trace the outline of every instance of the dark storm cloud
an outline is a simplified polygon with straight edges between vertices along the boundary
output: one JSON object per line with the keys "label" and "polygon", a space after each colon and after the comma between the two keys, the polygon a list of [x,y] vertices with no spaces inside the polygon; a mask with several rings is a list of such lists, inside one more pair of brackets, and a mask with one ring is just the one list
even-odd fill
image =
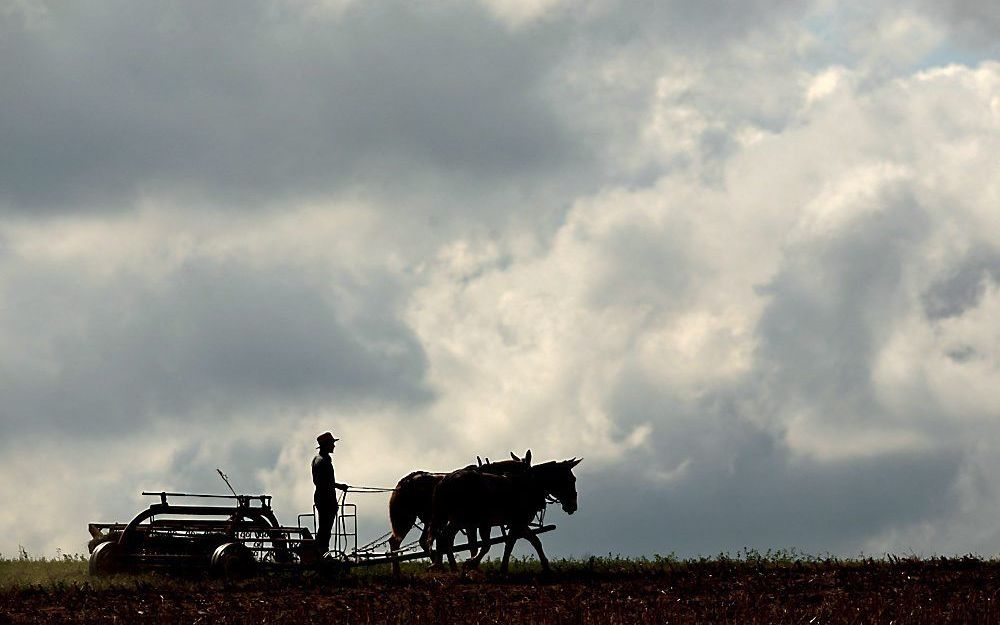
{"label": "dark storm cloud", "polygon": [[559,41],[557,33],[514,34],[473,3],[432,5],[400,2],[360,2],[339,13],[266,2],[176,3],[122,2],[111,0],[80,5],[51,4],[43,17],[27,20],[16,10],[0,11],[0,80],[5,85],[0,97],[0,208],[68,210],[116,208],[144,194],[160,192],[227,203],[250,203],[331,193],[364,184],[411,184],[422,176],[457,177],[474,187],[545,175],[573,160],[574,140],[546,101],[543,84]]}
{"label": "dark storm cloud", "polygon": [[810,553],[859,554],[865,541],[885,531],[945,517],[957,502],[953,487],[961,464],[961,454],[946,451],[894,453],[875,457],[825,462],[793,458],[771,437],[736,419],[721,424],[711,434],[718,447],[711,453],[696,451],[685,472],[669,483],[651,481],[642,472],[646,458],[640,456],[630,465],[589,472],[581,464],[578,483],[580,512],[569,518],[553,511],[546,519],[559,525],[559,530],[545,538],[547,548],[562,554],[606,553],[610,550],[628,555],[677,554],[684,556],[755,549],[793,548]]}
{"label": "dark storm cloud", "polygon": [[962,47],[977,49],[994,54],[1000,53],[1000,9],[996,3],[989,0],[950,0],[932,2],[924,1],[919,4],[931,15],[943,19],[955,32],[957,40]]}
{"label": "dark storm cloud", "polygon": [[[788,394],[758,378],[710,393],[695,403],[685,402],[631,370],[619,380],[607,408],[619,426],[631,427],[641,423],[655,424],[646,445],[630,453],[627,463],[594,469],[582,468],[579,481],[581,513],[570,519],[550,519],[561,528],[547,543],[563,554],[618,552],[629,555],[676,554],[687,556],[755,549],[793,548],[810,553],[859,554],[865,542],[882,533],[949,517],[958,502],[957,484],[966,457],[962,449],[943,446],[929,450],[889,451],[824,460],[790,450],[782,428],[756,424],[773,416],[759,412],[789,408],[790,403],[773,403],[771,394]],[[820,398],[819,404],[829,418],[840,422],[842,407]],[[775,363],[762,363],[759,370],[765,371]]]}
{"label": "dark storm cloud", "polygon": [[669,42],[688,49],[709,50],[723,47],[754,30],[775,25],[814,3],[810,0],[710,0],[699,2],[687,0],[643,0],[636,2],[609,2],[601,4],[602,9],[587,13],[590,40],[601,40],[615,45],[658,42],[663,37]]}
{"label": "dark storm cloud", "polygon": [[[170,465],[157,484],[144,486],[147,490],[160,489],[189,489],[194,492],[225,492],[227,488],[215,469],[222,468],[237,492],[261,492],[263,487],[258,477],[261,466],[271,466],[278,456],[285,441],[260,437],[246,436],[236,441],[220,436],[220,440],[204,441],[192,441],[180,449],[171,459]],[[286,496],[281,503],[287,508],[291,503]]]}
{"label": "dark storm cloud", "polygon": [[944,319],[957,316],[978,305],[990,282],[1000,285],[1000,252],[991,249],[979,248],[972,251],[943,278],[932,284],[923,296],[924,310],[927,317],[933,320]]}
{"label": "dark storm cloud", "polygon": [[362,286],[347,275],[305,271],[301,267],[276,265],[256,267],[203,259],[190,261],[160,281],[147,282],[124,273],[100,282],[75,279],[58,271],[27,272],[5,285],[3,323],[11,349],[0,362],[0,389],[5,399],[2,425],[6,436],[24,436],[28,430],[86,433],[113,431],[123,434],[162,418],[186,421],[205,413],[226,417],[275,404],[302,407],[337,401],[377,401],[419,404],[431,398],[423,382],[426,360],[421,344],[397,318],[399,294],[390,279],[370,274]]}

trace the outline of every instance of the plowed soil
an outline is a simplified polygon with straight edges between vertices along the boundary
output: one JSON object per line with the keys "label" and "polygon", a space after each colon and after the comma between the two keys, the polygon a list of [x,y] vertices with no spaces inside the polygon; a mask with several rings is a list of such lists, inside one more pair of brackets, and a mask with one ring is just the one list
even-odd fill
{"label": "plowed soil", "polygon": [[412,574],[399,581],[380,575],[331,579],[309,576],[259,579],[241,583],[163,578],[120,579],[108,584],[77,584],[10,588],[0,593],[0,622],[213,623],[632,623],[888,623],[999,622],[1000,562],[959,559],[784,563],[717,560],[595,571],[582,566],[543,578],[526,572],[504,579],[492,573],[469,578],[448,574]]}

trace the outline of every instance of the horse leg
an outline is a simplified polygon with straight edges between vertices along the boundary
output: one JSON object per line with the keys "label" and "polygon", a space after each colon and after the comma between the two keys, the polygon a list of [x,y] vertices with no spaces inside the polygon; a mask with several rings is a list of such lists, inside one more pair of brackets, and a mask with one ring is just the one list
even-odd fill
{"label": "horse leg", "polygon": [[[399,549],[405,536],[405,534],[398,536],[394,533],[390,536],[389,541],[390,553],[394,555]],[[392,573],[394,577],[399,577],[401,573],[399,561],[393,557],[392,564]]]}
{"label": "horse leg", "polygon": [[[457,525],[450,523],[444,530],[438,541],[438,547],[440,553],[442,551],[447,553],[450,571],[454,572],[458,570],[457,564],[454,555],[454,539],[459,529]],[[439,552],[438,558],[440,563],[441,556]]]}
{"label": "horse leg", "polygon": [[476,566],[478,566],[479,562],[486,556],[490,548],[491,536],[491,525],[486,525],[479,528],[480,540],[481,538],[480,552],[475,562]]}
{"label": "horse leg", "polygon": [[[490,532],[490,527],[486,527],[478,528],[481,544],[474,550],[470,548],[470,559],[465,562],[464,567],[466,569],[478,568],[479,563],[487,553],[489,548]],[[470,536],[476,536],[477,528],[468,528]]]}
{"label": "horse leg", "polygon": [[485,526],[478,529],[482,543],[479,549],[479,553],[471,557],[465,564],[465,569],[471,569],[478,568],[481,561],[486,555],[490,549],[491,530],[491,526]]}
{"label": "horse leg", "polygon": [[537,553],[542,567],[543,573],[549,573],[550,571],[549,563],[544,553],[541,542],[537,535],[529,530],[523,532],[524,537],[530,542],[535,549]]}
{"label": "horse leg", "polygon": [[[431,560],[430,569],[437,569],[442,567],[441,551],[441,532],[436,525],[429,522],[425,524],[420,538],[419,543],[424,551],[427,553]],[[432,545],[434,540],[435,534],[439,534],[437,542],[439,547],[436,551],[432,550]]]}
{"label": "horse leg", "polygon": [[476,557],[479,549],[476,537],[477,535],[477,528],[471,525],[465,528],[465,531],[468,538],[468,543],[470,555],[470,560]]}
{"label": "horse leg", "polygon": [[501,565],[501,573],[505,576],[508,572],[510,555],[511,555],[514,545],[518,537],[515,531],[508,531]]}
{"label": "horse leg", "polygon": [[[401,529],[401,524],[392,523],[392,531],[388,541],[391,555],[398,552],[412,524],[405,529]],[[399,561],[395,557],[392,561],[392,573],[394,577],[399,577],[401,573]],[[421,535],[421,544],[423,544],[427,530],[426,525]]]}

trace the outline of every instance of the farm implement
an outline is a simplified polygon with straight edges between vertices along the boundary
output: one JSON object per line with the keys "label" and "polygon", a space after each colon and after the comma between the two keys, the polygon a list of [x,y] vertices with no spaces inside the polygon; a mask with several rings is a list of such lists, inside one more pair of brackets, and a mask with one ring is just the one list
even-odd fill
{"label": "farm implement", "polygon": [[[229,495],[152,491],[144,491],[142,495],[156,500],[126,523],[90,523],[89,573],[96,576],[125,572],[168,571],[208,571],[214,575],[233,578],[247,577],[263,571],[297,571],[342,572],[354,567],[382,565],[431,557],[416,541],[391,552],[388,548],[388,533],[360,547],[358,541],[356,504],[346,502],[347,493],[343,494],[331,541],[331,550],[320,555],[315,545],[315,513],[299,515],[295,526],[281,526],[272,508],[270,495],[233,494]],[[535,535],[556,529],[554,525],[543,525],[541,515],[529,530]],[[480,547],[502,543],[507,539],[502,527],[500,535],[488,541],[474,541]],[[362,487],[351,491],[362,494],[393,490]],[[470,549],[467,543],[455,547],[456,551]]]}

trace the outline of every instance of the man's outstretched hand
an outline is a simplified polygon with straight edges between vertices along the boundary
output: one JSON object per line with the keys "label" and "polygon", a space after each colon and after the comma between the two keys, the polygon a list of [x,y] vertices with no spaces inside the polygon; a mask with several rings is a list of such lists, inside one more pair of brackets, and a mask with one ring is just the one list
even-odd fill
{"label": "man's outstretched hand", "polygon": [[339,489],[345,492],[349,491],[349,485],[341,483],[335,483],[335,488]]}

